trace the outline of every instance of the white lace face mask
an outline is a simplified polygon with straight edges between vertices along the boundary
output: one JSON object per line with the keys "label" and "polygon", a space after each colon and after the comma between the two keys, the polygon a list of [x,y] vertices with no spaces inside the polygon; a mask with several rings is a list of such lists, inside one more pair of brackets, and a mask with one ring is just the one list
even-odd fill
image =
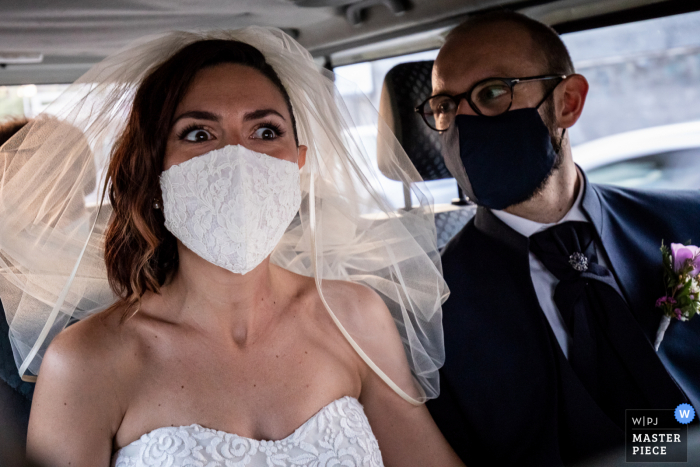
{"label": "white lace face mask", "polygon": [[253,269],[272,253],[299,209],[301,200],[299,168],[297,164],[252,151],[239,145],[218,149],[171,167],[163,172],[160,177],[166,228],[188,248],[205,260],[235,273],[245,274]]}

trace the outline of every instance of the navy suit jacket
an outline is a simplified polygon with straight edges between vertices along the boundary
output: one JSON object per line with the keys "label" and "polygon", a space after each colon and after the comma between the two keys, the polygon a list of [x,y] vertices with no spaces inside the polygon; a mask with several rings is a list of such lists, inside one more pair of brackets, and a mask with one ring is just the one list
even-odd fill
{"label": "navy suit jacket", "polygon": [[[441,393],[439,398],[427,403],[432,415],[449,442],[467,465],[517,465],[554,466],[571,464],[607,451],[624,443],[624,432],[609,419],[588,394],[564,357],[536,296],[529,269],[528,239],[513,230],[486,209],[479,208],[476,215],[446,247],[442,255],[444,275],[452,294],[443,306],[446,360],[441,372]],[[662,240],[667,243],[700,242],[700,191],[642,191],[586,183],[582,204],[583,210],[595,227],[613,273],[636,321],[652,344],[661,317],[654,303],[664,294],[660,248]],[[696,408],[700,408],[700,317],[685,323],[672,320],[657,355],[666,370]]]}

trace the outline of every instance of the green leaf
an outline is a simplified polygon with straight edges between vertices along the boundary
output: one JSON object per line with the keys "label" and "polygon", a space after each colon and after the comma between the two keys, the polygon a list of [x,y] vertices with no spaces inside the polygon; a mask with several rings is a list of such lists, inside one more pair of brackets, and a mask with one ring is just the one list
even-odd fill
{"label": "green leaf", "polygon": [[692,284],[692,281],[689,280],[685,282],[683,287],[682,288],[679,292],[683,295],[687,297],[690,293],[690,289]]}

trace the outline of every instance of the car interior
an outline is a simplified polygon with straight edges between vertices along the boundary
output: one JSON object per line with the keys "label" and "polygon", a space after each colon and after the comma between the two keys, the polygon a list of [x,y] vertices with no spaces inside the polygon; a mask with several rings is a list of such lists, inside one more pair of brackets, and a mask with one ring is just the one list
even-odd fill
{"label": "car interior", "polygon": [[[442,161],[440,135],[426,126],[414,108],[431,93],[432,62],[447,32],[469,16],[499,9],[515,10],[554,27],[570,49],[576,67],[591,83],[591,97],[586,110],[590,113],[571,134],[574,157],[594,181],[630,186],[700,189],[700,10],[700,2],[687,0],[251,0],[215,1],[114,0],[110,2],[87,2],[74,0],[22,2],[0,1],[0,119],[23,115],[30,118],[41,112],[62,90],[100,60],[139,38],[172,30],[232,29],[253,25],[280,27],[307,48],[318,64],[357,85],[344,93],[362,92],[369,97],[410,158],[433,197],[438,248],[443,248],[474,214],[476,208],[459,189]],[[34,384],[20,380],[8,336],[8,322],[0,318],[0,466],[21,465],[11,452],[10,445],[23,452]],[[396,209],[412,209],[412,193],[393,192],[391,172],[383,167],[381,153],[375,153],[378,170]],[[644,134],[654,134],[654,144],[636,144]],[[376,123],[366,129],[369,141],[378,129]],[[602,145],[611,153],[601,156]]]}

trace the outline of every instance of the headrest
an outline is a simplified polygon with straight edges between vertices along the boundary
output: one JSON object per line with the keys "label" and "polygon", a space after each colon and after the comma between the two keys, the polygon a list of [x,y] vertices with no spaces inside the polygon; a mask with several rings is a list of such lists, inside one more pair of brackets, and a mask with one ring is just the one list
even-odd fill
{"label": "headrest", "polygon": [[[380,99],[379,114],[394,133],[399,142],[423,179],[427,181],[448,178],[452,178],[443,161],[441,153],[441,145],[439,133],[429,128],[423,121],[421,116],[414,111],[415,107],[432,94],[431,76],[433,61],[421,61],[400,64],[392,68],[385,77]],[[378,148],[377,158],[380,171],[388,178],[394,179],[391,169],[385,161],[382,149]]]}

